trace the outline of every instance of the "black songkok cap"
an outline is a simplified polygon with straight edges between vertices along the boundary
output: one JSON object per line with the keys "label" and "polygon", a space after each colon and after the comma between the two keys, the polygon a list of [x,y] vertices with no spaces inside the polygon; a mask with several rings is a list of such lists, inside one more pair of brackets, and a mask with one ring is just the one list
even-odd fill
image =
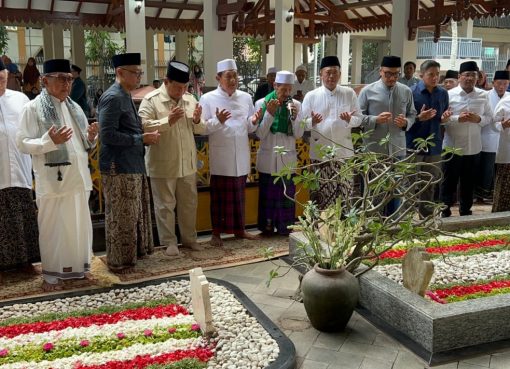
{"label": "black songkok cap", "polygon": [[475,61],[467,61],[462,63],[461,63],[459,71],[459,75],[460,74],[467,71],[468,72],[478,72],[479,70],[479,69]]}
{"label": "black songkok cap", "polygon": [[43,64],[43,74],[58,73],[58,72],[67,73],[71,73],[71,66],[69,60],[65,59],[49,59],[51,60],[46,60]]}
{"label": "black songkok cap", "polygon": [[339,60],[337,56],[327,56],[323,58],[320,65],[320,69],[327,67],[334,66],[342,67],[341,66]]}
{"label": "black songkok cap", "polygon": [[71,68],[72,70],[78,72],[76,73],[81,73],[82,69],[76,65],[72,64],[74,65],[71,65]]}
{"label": "black songkok cap", "polygon": [[381,65],[382,67],[395,68],[399,68],[402,66],[401,62],[401,58],[397,56],[384,56],[382,60]]}
{"label": "black songkok cap", "polygon": [[507,70],[510,65],[510,58],[507,62],[506,68]]}
{"label": "black songkok cap", "polygon": [[139,53],[124,53],[126,54],[121,54],[113,56],[112,58],[112,62],[115,68],[122,66],[129,65],[141,65],[141,54]]}
{"label": "black songkok cap", "polygon": [[510,72],[506,70],[500,70],[495,72],[493,80],[509,80],[510,78]]}
{"label": "black songkok cap", "polygon": [[190,78],[189,73],[190,75],[190,69],[188,65],[184,63],[176,61],[171,61],[168,65],[166,77],[170,80],[175,81],[181,83],[188,83]]}
{"label": "black songkok cap", "polygon": [[4,71],[2,70],[6,69],[5,65],[2,59],[0,57],[0,71]]}
{"label": "black songkok cap", "polygon": [[445,79],[456,79],[457,81],[459,73],[457,71],[451,70],[447,70],[446,74],[445,75]]}

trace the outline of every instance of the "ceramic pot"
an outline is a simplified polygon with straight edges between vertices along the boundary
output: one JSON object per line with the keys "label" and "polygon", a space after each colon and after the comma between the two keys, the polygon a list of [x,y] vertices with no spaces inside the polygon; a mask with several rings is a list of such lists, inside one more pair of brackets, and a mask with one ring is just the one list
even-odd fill
{"label": "ceramic pot", "polygon": [[318,330],[326,332],[335,332],[344,330],[351,316],[359,298],[359,282],[353,275],[344,268],[331,270],[320,268],[317,263],[313,268],[304,275],[301,286],[303,298],[304,306],[312,326]]}

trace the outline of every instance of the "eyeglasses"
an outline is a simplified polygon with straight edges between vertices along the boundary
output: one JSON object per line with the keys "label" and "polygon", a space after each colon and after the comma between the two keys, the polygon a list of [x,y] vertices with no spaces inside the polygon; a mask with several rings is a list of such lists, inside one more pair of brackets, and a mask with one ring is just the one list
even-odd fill
{"label": "eyeglasses", "polygon": [[401,72],[392,72],[384,71],[383,73],[385,78],[399,78],[401,74]]}
{"label": "eyeglasses", "polygon": [[144,75],[144,72],[142,71],[134,71],[126,68],[120,67],[119,68],[127,71],[135,75],[139,78],[143,75]]}
{"label": "eyeglasses", "polygon": [[459,75],[466,78],[478,78],[478,73],[476,72],[464,72]]}
{"label": "eyeglasses", "polygon": [[71,83],[73,82],[73,77],[68,75],[47,75],[47,77],[51,78],[55,78],[58,82],[62,84]]}

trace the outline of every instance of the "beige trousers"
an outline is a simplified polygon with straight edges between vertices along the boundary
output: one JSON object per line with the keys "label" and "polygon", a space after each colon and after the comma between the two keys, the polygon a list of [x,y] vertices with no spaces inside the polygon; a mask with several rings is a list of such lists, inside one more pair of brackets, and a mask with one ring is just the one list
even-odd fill
{"label": "beige trousers", "polygon": [[159,237],[160,245],[169,246],[178,244],[175,228],[176,212],[182,244],[189,244],[195,242],[197,238],[196,227],[197,194],[196,177],[196,173],[188,176],[179,178],[151,178],[150,180],[154,204],[156,223]]}

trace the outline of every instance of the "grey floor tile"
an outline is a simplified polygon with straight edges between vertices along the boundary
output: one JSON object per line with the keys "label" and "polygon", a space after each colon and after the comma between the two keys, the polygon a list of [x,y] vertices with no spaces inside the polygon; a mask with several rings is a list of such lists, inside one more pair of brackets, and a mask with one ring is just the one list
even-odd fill
{"label": "grey floor tile", "polygon": [[361,356],[353,354],[339,352],[336,357],[336,361],[329,366],[328,369],[358,369],[361,365],[364,358]]}
{"label": "grey floor tile", "polygon": [[[457,369],[458,365],[458,362],[453,362],[451,363],[450,363],[434,366],[430,368],[434,369]],[[428,366],[425,368],[429,368]]]}
{"label": "grey floor tile", "polygon": [[482,367],[489,368],[491,357],[491,355],[485,355],[481,356],[475,357],[468,359],[459,361],[459,368],[461,364],[477,365]]}
{"label": "grey floor tile", "polygon": [[327,369],[329,364],[320,362],[309,360],[310,359],[305,359],[300,367],[300,369]]}
{"label": "grey floor tile", "polygon": [[294,301],[290,299],[277,297],[261,293],[254,292],[249,295],[251,300],[257,304],[261,303],[261,304],[273,306],[282,308],[287,309],[291,306]]}
{"label": "grey floor tile", "polygon": [[378,333],[376,336],[374,342],[373,340],[373,345],[387,347],[395,349],[400,349],[401,345],[396,341],[390,338],[390,337],[383,333]]}
{"label": "grey floor tile", "polygon": [[426,368],[426,363],[422,360],[412,353],[408,352],[404,350],[399,350],[397,357],[393,365],[393,369],[422,369]]}
{"label": "grey floor tile", "polygon": [[347,332],[341,332],[339,333],[320,333],[315,342],[313,346],[318,348],[322,348],[327,349],[338,351],[345,341],[349,333]]}
{"label": "grey floor tile", "polygon": [[487,366],[478,365],[474,364],[470,364],[463,362],[459,362],[457,369],[486,369],[489,367]]}
{"label": "grey floor tile", "polygon": [[359,368],[363,360],[363,356],[354,354],[347,353],[343,353],[333,350],[324,349],[315,347],[312,347],[305,358],[316,361],[326,362],[331,365],[327,368],[337,367],[346,368],[344,369]]}
{"label": "grey floor tile", "polygon": [[365,357],[362,362],[360,368],[361,369],[392,369],[393,365],[393,361],[385,361],[367,357]]}
{"label": "grey floor tile", "polygon": [[272,305],[268,305],[257,303],[257,305],[264,313],[266,315],[274,322],[277,323],[286,310],[286,308]]}
{"label": "grey floor tile", "polygon": [[490,364],[490,368],[493,369],[510,369],[510,354],[503,353],[499,353],[491,356]]}
{"label": "grey floor tile", "polygon": [[290,334],[289,337],[294,344],[296,349],[296,355],[306,358],[306,355],[312,346],[318,336],[319,332],[312,328],[302,331],[295,331]]}
{"label": "grey floor tile", "polygon": [[353,341],[349,341],[350,335],[340,348],[340,352],[347,352],[372,358],[377,359],[384,361],[389,361],[394,362],[398,354],[398,350],[394,349],[390,349],[386,347],[374,346],[369,344]]}
{"label": "grey floor tile", "polygon": [[236,283],[248,284],[257,286],[258,285],[263,281],[263,278],[259,277],[255,277],[247,274],[236,274],[230,273],[225,275],[225,279],[229,281],[229,282]]}

